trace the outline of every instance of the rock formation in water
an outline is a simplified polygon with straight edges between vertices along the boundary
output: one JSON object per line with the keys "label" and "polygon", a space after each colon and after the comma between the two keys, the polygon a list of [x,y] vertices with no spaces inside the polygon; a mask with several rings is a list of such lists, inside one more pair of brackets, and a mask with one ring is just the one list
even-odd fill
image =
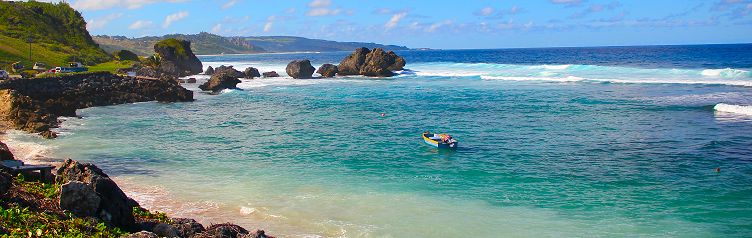
{"label": "rock formation in water", "polygon": [[205,75],[212,75],[214,74],[214,70],[212,66],[208,66],[208,67],[204,72]]}
{"label": "rock formation in water", "polygon": [[372,51],[366,48],[358,48],[355,52],[343,59],[338,66],[338,75],[361,75],[375,77],[390,77],[395,75],[392,71],[403,70],[406,63],[405,59],[392,52],[385,52],[382,48],[377,48]]}
{"label": "rock formation in water", "polygon": [[170,38],[159,42],[154,45],[155,52],[160,56],[161,60],[159,68],[161,72],[181,77],[198,74],[204,70],[201,62],[195,55],[191,49],[191,41],[175,39]]}
{"label": "rock formation in water", "polygon": [[106,72],[88,73],[40,78],[7,80],[0,83],[0,123],[7,122],[9,127],[33,133],[39,133],[48,138],[56,137],[50,130],[58,125],[57,118],[61,116],[76,116],[75,110],[90,107],[149,101],[170,102],[180,102],[193,101],[193,92],[182,87],[174,80],[160,80],[119,76]]}
{"label": "rock formation in water", "polygon": [[261,75],[257,69],[253,67],[249,67],[244,70],[244,74],[246,79],[251,79],[261,77]]}
{"label": "rock formation in water", "polygon": [[229,68],[224,70],[217,70],[207,82],[199,86],[200,89],[206,91],[219,92],[225,89],[235,89],[238,83],[242,82],[237,78],[239,78],[234,69]]}
{"label": "rock formation in water", "polygon": [[263,77],[267,78],[280,77],[280,75],[275,71],[271,71],[269,72],[265,72],[261,75],[263,75]]}
{"label": "rock formation in water", "polygon": [[338,67],[338,66],[331,64],[325,64],[321,66],[316,73],[320,74],[321,76],[325,78],[329,78],[333,77],[339,72]]}
{"label": "rock formation in water", "polygon": [[312,78],[312,76],[316,69],[312,66],[310,60],[296,60],[289,63],[286,68],[286,73],[291,77],[297,79],[308,79]]}

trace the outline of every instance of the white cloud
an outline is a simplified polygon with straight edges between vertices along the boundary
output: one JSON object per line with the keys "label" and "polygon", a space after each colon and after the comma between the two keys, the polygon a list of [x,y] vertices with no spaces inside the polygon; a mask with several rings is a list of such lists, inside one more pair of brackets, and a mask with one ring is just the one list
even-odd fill
{"label": "white cloud", "polygon": [[123,14],[121,13],[113,13],[97,19],[90,19],[87,23],[87,29],[91,31],[92,30],[100,29],[107,25],[110,22],[119,18],[123,16]]}
{"label": "white cloud", "polygon": [[238,3],[238,0],[229,0],[228,2],[222,5],[222,7],[223,11],[224,9],[228,9],[232,7]]}
{"label": "white cloud", "polygon": [[312,0],[308,5],[309,7],[314,8],[322,8],[329,7],[331,4],[331,0]]}
{"label": "white cloud", "polygon": [[162,2],[169,2],[174,3],[179,2],[183,2],[186,0],[77,0],[71,4],[72,7],[79,10],[100,10],[113,8],[117,7],[131,9],[137,9],[142,7],[145,5],[157,3]]}
{"label": "white cloud", "polygon": [[153,21],[139,20],[130,25],[129,28],[129,29],[136,30],[147,28],[153,26]]}
{"label": "white cloud", "polygon": [[494,8],[490,7],[485,7],[479,11],[479,15],[485,16],[489,16],[493,14],[495,10]]}
{"label": "white cloud", "polygon": [[267,22],[264,24],[264,28],[263,31],[266,32],[270,32],[272,30],[273,24],[276,19],[276,16],[273,15],[267,18]]}
{"label": "white cloud", "polygon": [[429,26],[425,31],[428,32],[433,32],[442,27],[452,25],[453,23],[452,21],[446,20],[446,21],[435,23]]}
{"label": "white cloud", "polygon": [[337,15],[341,13],[341,9],[337,8],[338,9],[320,8],[316,8],[309,10],[307,13],[308,16],[320,16]]}
{"label": "white cloud", "polygon": [[211,32],[214,33],[219,33],[222,29],[222,24],[219,23],[217,24],[216,25],[212,27]]}
{"label": "white cloud", "polygon": [[407,14],[406,12],[401,12],[403,13],[400,13],[393,15],[390,19],[385,25],[386,30],[390,30],[397,26],[399,23]]}
{"label": "white cloud", "polygon": [[168,28],[175,22],[183,19],[187,17],[188,17],[189,13],[185,11],[182,11],[169,15],[166,17],[162,26],[164,28]]}

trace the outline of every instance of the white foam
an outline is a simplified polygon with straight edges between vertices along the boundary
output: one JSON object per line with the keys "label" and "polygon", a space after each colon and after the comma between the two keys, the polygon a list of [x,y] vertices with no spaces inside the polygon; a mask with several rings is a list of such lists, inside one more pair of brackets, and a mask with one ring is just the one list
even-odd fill
{"label": "white foam", "polygon": [[715,110],[719,112],[733,113],[736,114],[748,115],[752,116],[752,106],[735,105],[720,103],[715,106],[714,109]]}
{"label": "white foam", "polygon": [[522,81],[540,81],[563,82],[575,82],[582,81],[585,79],[578,77],[574,76],[560,77],[524,77],[504,76],[481,76],[482,79],[487,80],[499,80]]}
{"label": "white foam", "polygon": [[537,69],[554,70],[565,70],[569,69],[572,65],[571,64],[567,64],[565,65],[546,65],[534,66],[530,66],[531,69]]}
{"label": "white foam", "polygon": [[750,71],[728,68],[725,69],[706,69],[701,72],[701,75],[708,77],[733,78],[737,78],[748,77],[750,76]]}

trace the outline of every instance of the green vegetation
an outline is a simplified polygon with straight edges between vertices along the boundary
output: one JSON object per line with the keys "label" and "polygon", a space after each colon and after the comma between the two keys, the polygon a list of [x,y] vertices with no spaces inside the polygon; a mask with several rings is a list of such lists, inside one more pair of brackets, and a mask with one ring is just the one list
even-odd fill
{"label": "green vegetation", "polygon": [[[81,14],[73,9],[66,3],[48,3],[32,1],[26,2],[18,2],[0,1],[0,44],[0,67],[9,69],[9,65],[14,62],[21,61],[29,68],[34,62],[42,62],[50,66],[64,65],[67,61],[78,61],[88,65],[104,62],[112,58],[98,46],[91,37],[86,29],[86,23]],[[29,60],[29,41],[31,41],[32,61]]]}
{"label": "green vegetation", "polygon": [[133,67],[137,62],[138,61],[126,60],[124,61],[111,61],[99,64],[89,67],[89,72],[100,72],[104,71],[108,72],[115,73],[120,69]]}
{"label": "green vegetation", "polygon": [[170,48],[174,48],[176,56],[180,59],[187,59],[188,57],[187,52],[182,43],[177,39],[173,38],[170,38],[160,41],[155,44],[155,49],[159,48],[163,49]]}
{"label": "green vegetation", "polygon": [[138,55],[130,51],[126,50],[120,50],[113,53],[113,55],[117,61],[127,61],[129,60],[132,61],[137,61],[139,60]]}
{"label": "green vegetation", "polygon": [[[109,237],[119,237],[126,234],[126,233],[117,228],[112,228],[108,227],[103,223],[99,223],[92,219],[84,218],[78,218],[69,213],[64,213],[61,211],[37,210],[27,207],[23,207],[19,204],[0,201],[0,237]],[[59,197],[58,184],[51,184],[25,181],[23,176],[19,175],[14,182],[14,186],[17,186],[19,190],[29,194],[40,199],[49,199]]]}
{"label": "green vegetation", "polygon": [[170,221],[170,220],[165,213],[157,212],[151,212],[145,209],[138,207],[133,207],[133,214],[136,219],[145,220],[156,220],[160,222],[167,223],[171,222]]}

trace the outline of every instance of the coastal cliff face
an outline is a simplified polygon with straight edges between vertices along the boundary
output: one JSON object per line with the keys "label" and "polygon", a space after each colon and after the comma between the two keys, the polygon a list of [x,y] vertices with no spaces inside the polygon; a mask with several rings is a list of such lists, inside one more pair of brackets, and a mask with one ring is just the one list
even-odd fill
{"label": "coastal cliff face", "polygon": [[0,117],[9,127],[33,133],[40,133],[44,136],[50,138],[55,136],[48,130],[58,125],[57,118],[61,116],[74,116],[77,109],[90,107],[149,101],[170,102],[184,102],[193,100],[193,93],[179,85],[176,81],[168,80],[159,80],[118,76],[105,72],[80,74],[43,78],[23,79],[11,80],[0,83]]}

